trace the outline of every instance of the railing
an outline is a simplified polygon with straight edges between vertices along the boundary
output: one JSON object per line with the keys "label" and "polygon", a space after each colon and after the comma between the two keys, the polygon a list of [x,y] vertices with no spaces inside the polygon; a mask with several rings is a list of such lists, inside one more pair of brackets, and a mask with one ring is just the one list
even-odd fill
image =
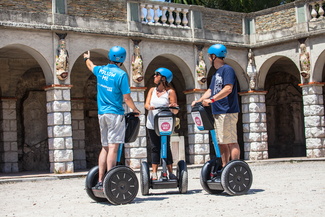
{"label": "railing", "polygon": [[176,28],[189,28],[188,23],[189,23],[188,18],[189,9],[184,5],[173,4],[169,5],[158,2],[152,3],[154,2],[149,2],[151,3],[141,3],[140,6],[141,15],[140,17],[143,24],[154,25],[166,26]]}
{"label": "railing", "polygon": [[310,13],[310,14],[312,18],[310,21],[316,21],[323,20],[325,19],[324,14],[324,5],[325,1],[316,1],[318,2],[314,2],[310,3],[311,8]]}

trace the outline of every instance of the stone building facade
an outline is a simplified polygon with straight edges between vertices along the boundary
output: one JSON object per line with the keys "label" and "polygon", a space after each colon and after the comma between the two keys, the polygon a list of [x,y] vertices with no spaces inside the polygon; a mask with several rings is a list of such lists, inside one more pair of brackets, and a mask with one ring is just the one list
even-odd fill
{"label": "stone building facade", "polygon": [[[199,98],[206,89],[214,72],[209,63],[206,53],[209,46],[216,43],[224,43],[228,49],[228,55],[225,61],[234,68],[239,82],[241,109],[238,125],[238,137],[243,159],[258,160],[279,157],[325,157],[324,85],[325,69],[325,34],[324,1],[302,0],[261,11],[246,14],[219,10],[190,5],[184,5],[154,1],[122,0],[74,1],[70,0],[30,1],[2,0],[0,6],[0,172],[44,170],[61,173],[90,168],[96,164],[100,146],[96,101],[96,80],[83,61],[83,53],[89,51],[95,65],[107,64],[107,51],[115,44],[126,48],[128,56],[122,68],[129,73],[132,96],[141,112],[141,126],[138,138],[134,143],[125,144],[124,153],[125,164],[138,169],[142,160],[151,161],[147,156],[148,145],[145,124],[146,114],[144,103],[148,89],[153,85],[153,71],[160,66],[172,69],[174,76],[172,85],[176,91],[180,108],[180,128],[173,133],[172,140],[175,161],[182,158],[190,164],[202,164],[214,155],[208,132],[195,129],[190,113],[192,101]],[[138,72],[143,78],[136,80],[133,74],[134,53],[141,54],[143,72]],[[202,80],[202,70],[199,77],[196,71],[201,51],[207,67],[206,78]]]}

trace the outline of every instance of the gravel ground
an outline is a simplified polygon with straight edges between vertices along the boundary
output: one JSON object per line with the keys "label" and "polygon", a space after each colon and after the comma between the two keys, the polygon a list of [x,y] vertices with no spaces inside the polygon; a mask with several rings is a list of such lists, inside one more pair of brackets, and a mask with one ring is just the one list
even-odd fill
{"label": "gravel ground", "polygon": [[40,178],[35,181],[13,182],[1,182],[0,187],[0,216],[58,216],[62,217],[69,216],[172,216],[206,216],[210,215],[217,216],[286,216],[290,217],[297,216],[324,216],[325,210],[325,161],[294,161],[290,162],[261,162],[249,163],[253,176],[253,185],[246,195],[238,196],[229,196],[224,193],[220,195],[207,194],[200,185],[200,168],[192,168],[188,170],[189,178],[188,194],[179,194],[177,189],[150,189],[150,196],[142,196],[140,188],[137,196],[132,203],[124,205],[111,205],[107,203],[96,203],[89,198],[84,189],[85,177],[48,180]]}

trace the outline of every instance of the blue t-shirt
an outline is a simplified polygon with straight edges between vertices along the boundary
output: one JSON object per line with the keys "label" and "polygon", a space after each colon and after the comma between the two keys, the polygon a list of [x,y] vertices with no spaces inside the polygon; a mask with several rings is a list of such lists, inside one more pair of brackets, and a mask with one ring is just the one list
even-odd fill
{"label": "blue t-shirt", "polygon": [[218,93],[223,89],[225,85],[230,84],[234,85],[233,86],[232,92],[226,97],[211,104],[212,106],[212,113],[215,114],[236,113],[240,112],[238,100],[237,85],[237,81],[236,77],[235,72],[231,66],[225,64],[220,68],[216,71],[212,78],[211,83],[209,89],[211,89],[211,96],[212,96]]}
{"label": "blue t-shirt", "polygon": [[131,92],[128,80],[128,76],[126,72],[118,67],[117,65],[113,64],[110,64],[102,66],[95,66],[92,71],[97,78],[97,96],[98,114],[104,114],[109,113],[123,115],[125,111],[122,105],[123,103],[123,94],[127,94]]}

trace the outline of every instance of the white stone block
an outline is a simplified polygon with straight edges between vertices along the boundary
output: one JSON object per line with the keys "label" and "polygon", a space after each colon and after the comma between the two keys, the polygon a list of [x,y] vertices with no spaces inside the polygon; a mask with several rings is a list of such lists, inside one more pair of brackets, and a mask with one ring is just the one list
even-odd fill
{"label": "white stone block", "polygon": [[306,141],[306,149],[319,149],[323,147],[322,140],[319,138],[307,138]]}
{"label": "white stone block", "polygon": [[65,140],[65,148],[68,149],[73,149],[73,141],[72,137],[66,137]]}
{"label": "white stone block", "polygon": [[147,154],[146,148],[131,148],[130,151],[130,158],[144,158],[148,155]]}
{"label": "white stone block", "polygon": [[73,150],[54,150],[53,154],[54,158],[54,162],[62,162],[73,161]]}
{"label": "white stone block", "polygon": [[250,132],[266,132],[267,126],[267,124],[265,123],[250,123],[249,128],[250,128]]}
{"label": "white stone block", "polygon": [[66,100],[67,101],[71,100],[70,91],[70,89],[66,89],[68,90],[62,90],[62,100]]}
{"label": "white stone block", "polygon": [[305,127],[307,128],[311,127],[322,126],[321,121],[321,116],[307,116],[304,118],[305,122]]}
{"label": "white stone block", "polygon": [[64,119],[64,124],[66,125],[70,125],[71,123],[71,113],[69,112],[65,112],[63,113]]}
{"label": "white stone block", "polygon": [[59,126],[54,126],[53,129],[53,136],[56,137],[67,137],[72,136],[72,130],[71,125],[61,125]]}

